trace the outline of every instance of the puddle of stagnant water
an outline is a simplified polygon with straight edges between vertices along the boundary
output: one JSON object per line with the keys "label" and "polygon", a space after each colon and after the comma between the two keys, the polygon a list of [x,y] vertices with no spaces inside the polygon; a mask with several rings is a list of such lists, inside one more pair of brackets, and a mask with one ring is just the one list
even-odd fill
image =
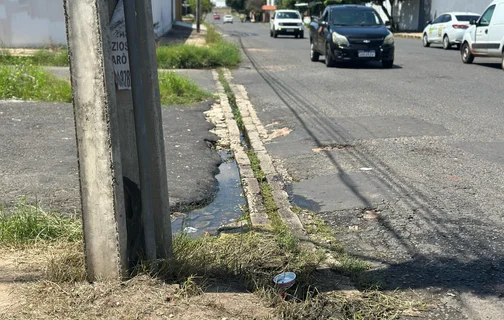
{"label": "puddle of stagnant water", "polygon": [[172,231],[175,235],[183,232],[196,237],[208,234],[216,234],[219,227],[236,221],[243,216],[241,208],[246,205],[237,165],[230,151],[219,151],[219,154],[223,160],[219,167],[219,172],[216,176],[219,188],[216,196],[212,203],[205,207],[193,210],[189,212],[183,212],[181,216],[172,218]]}

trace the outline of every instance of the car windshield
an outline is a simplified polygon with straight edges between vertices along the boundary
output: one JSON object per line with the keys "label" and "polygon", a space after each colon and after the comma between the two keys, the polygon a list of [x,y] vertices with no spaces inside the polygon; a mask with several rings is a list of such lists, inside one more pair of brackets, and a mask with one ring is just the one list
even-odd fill
{"label": "car windshield", "polygon": [[300,17],[298,13],[296,12],[278,12],[276,15],[276,19],[300,19]]}
{"label": "car windshield", "polygon": [[477,20],[481,17],[480,16],[474,15],[456,15],[456,19],[459,21],[468,22],[472,20]]}
{"label": "car windshield", "polygon": [[379,15],[373,10],[346,9],[332,10],[332,22],[334,25],[345,26],[353,26],[357,25],[364,26],[369,26],[384,25]]}

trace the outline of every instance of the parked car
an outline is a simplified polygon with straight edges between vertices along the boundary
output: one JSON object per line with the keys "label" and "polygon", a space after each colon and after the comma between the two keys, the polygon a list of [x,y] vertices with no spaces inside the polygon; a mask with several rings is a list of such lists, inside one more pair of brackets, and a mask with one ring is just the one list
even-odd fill
{"label": "parked car", "polygon": [[471,20],[475,20],[479,19],[480,15],[476,13],[450,12],[448,13],[444,13],[431,22],[427,22],[427,25],[423,31],[423,46],[428,47],[432,44],[442,44],[445,50],[449,49],[455,44],[459,49],[465,32],[469,27]]}
{"label": "parked car", "polygon": [[231,23],[232,25],[233,21],[233,16],[231,15],[224,15],[223,19],[223,23]]}
{"label": "parked car", "polygon": [[216,13],[214,13],[213,18],[214,16],[214,20],[220,20],[220,15]]}
{"label": "parked car", "polygon": [[292,35],[296,37],[304,38],[304,26],[301,15],[298,10],[276,10],[270,20],[270,36],[276,38],[280,35]]}
{"label": "parked car", "polygon": [[464,35],[461,51],[461,55],[463,63],[472,63],[475,57],[500,57],[503,70],[504,68],[504,0],[496,0],[491,3],[477,21],[471,21],[471,25]]}
{"label": "parked car", "polygon": [[338,62],[355,60],[372,61],[381,61],[384,68],[389,68],[393,67],[395,49],[394,38],[392,33],[388,30],[388,26],[384,24],[378,13],[373,8],[360,5],[334,5],[326,7],[321,18],[316,19],[310,23],[310,56],[312,61],[318,61],[320,55],[324,55],[327,67],[332,67]]}

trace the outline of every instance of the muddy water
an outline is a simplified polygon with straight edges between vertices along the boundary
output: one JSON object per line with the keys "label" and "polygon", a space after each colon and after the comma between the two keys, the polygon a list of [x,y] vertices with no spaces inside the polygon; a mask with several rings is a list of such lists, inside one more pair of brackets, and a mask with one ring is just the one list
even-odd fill
{"label": "muddy water", "polygon": [[218,182],[219,190],[213,202],[206,207],[183,213],[177,217],[172,217],[172,230],[174,234],[182,232],[195,236],[202,236],[208,233],[212,234],[216,234],[219,227],[235,221],[242,217],[241,207],[246,205],[237,165],[234,159],[231,158],[232,154],[227,152],[219,152],[224,161],[219,167],[219,174],[215,175]]}

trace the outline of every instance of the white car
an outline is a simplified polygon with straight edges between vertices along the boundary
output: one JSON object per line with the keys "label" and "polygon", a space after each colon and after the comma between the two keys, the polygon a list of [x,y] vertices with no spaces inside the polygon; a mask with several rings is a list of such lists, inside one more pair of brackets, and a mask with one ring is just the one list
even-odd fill
{"label": "white car", "polygon": [[460,48],[465,31],[470,27],[470,21],[479,19],[480,15],[476,13],[462,12],[451,12],[442,14],[432,22],[429,21],[423,32],[423,46],[428,47],[432,44],[442,44],[445,50],[449,49],[454,45]]}
{"label": "white car", "polygon": [[296,10],[276,10],[270,20],[270,36],[276,38],[280,35],[292,35],[296,37],[304,38],[304,24],[300,13]]}
{"label": "white car", "polygon": [[463,38],[461,53],[462,61],[468,64],[472,63],[475,57],[497,57],[501,58],[501,65],[504,70],[504,0],[494,0],[488,7],[479,20],[475,21],[472,21],[471,26],[466,32]]}
{"label": "white car", "polygon": [[231,15],[224,15],[223,19],[223,23],[231,23],[232,25],[233,21],[233,16]]}

